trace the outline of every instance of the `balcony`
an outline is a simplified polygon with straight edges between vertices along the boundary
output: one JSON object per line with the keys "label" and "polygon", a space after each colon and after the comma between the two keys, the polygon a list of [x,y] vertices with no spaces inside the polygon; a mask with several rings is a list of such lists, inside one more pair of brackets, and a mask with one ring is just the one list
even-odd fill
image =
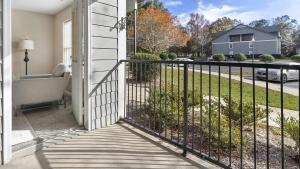
{"label": "balcony", "polygon": [[[94,88],[90,94],[92,111],[91,118],[95,128],[102,128],[91,132],[79,132],[75,135],[60,137],[45,145],[43,149],[34,155],[13,161],[6,168],[21,168],[25,165],[30,165],[26,168],[109,168],[203,168],[297,168],[299,164],[299,89],[291,89],[284,84],[284,77],[286,70],[297,72],[299,80],[300,67],[295,65],[253,63],[221,62],[154,61],[138,60],[123,60],[116,65]],[[124,104],[124,117],[116,124],[106,127],[115,116],[106,112]],[[123,83],[115,81],[123,65],[125,69]],[[265,71],[265,81],[256,80],[258,70]],[[275,69],[280,80],[276,82],[271,82]],[[124,100],[120,100],[120,88],[124,89]],[[32,163],[26,163],[29,159]],[[117,86],[124,83],[124,86]]]}
{"label": "balcony", "polygon": [[[285,84],[286,72],[295,72],[299,80],[299,65],[225,62],[188,62],[131,60],[122,62],[126,65],[126,96],[124,101],[127,105],[125,121],[134,126],[182,149],[184,155],[190,153],[225,168],[293,168],[299,166],[299,89],[290,89]],[[256,79],[258,70],[265,71],[264,81]],[[278,78],[274,83],[274,71],[278,72]]]}
{"label": "balcony", "polygon": [[77,133],[77,135],[64,135],[47,142],[42,150],[32,155],[22,158],[14,160],[3,168],[7,169],[30,168],[34,169],[57,168],[138,168],[153,168],[151,169],[160,168],[184,168],[188,169],[205,168],[215,168],[215,166],[200,160],[186,159],[179,155],[177,149],[165,143],[162,145],[160,140],[150,136],[125,123],[120,123],[92,132],[88,132],[82,131]]}

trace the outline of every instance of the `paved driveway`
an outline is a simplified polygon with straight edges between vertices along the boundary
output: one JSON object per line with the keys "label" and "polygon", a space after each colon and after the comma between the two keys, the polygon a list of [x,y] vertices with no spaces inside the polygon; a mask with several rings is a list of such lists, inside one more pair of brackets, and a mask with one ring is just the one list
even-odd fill
{"label": "paved driveway", "polygon": [[[287,91],[291,91],[287,93],[289,93],[298,96],[299,84],[299,82],[297,81],[290,81],[284,84],[284,89],[285,87]],[[270,85],[272,89],[279,90],[280,90],[280,83],[278,82],[269,82],[269,86]],[[212,66],[211,68],[212,74],[216,75],[216,74],[218,71],[218,67],[216,66]],[[221,71],[223,74],[223,75],[228,73],[229,69],[228,67],[221,67]],[[257,84],[260,86],[264,86],[265,81],[260,80],[256,80],[256,84]],[[207,73],[209,70],[209,66],[203,66],[202,68],[205,73]],[[241,70],[240,69],[239,67],[232,67],[232,72],[236,72]],[[244,79],[250,83],[251,83],[252,79],[252,75],[250,78],[249,76],[244,78]],[[252,72],[252,68],[243,68],[243,71],[248,72]],[[200,70],[200,66],[196,65],[195,66],[195,70],[199,71]],[[235,79],[239,79],[239,77],[237,76],[232,75],[233,78]],[[225,76],[222,77],[226,77],[226,74]]]}

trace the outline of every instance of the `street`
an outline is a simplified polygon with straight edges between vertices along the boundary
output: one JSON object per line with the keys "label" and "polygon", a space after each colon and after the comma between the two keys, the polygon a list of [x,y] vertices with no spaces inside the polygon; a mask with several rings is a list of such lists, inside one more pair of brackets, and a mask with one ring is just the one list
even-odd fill
{"label": "street", "polygon": [[[299,82],[297,81],[290,81],[286,83],[285,82],[284,87],[288,87],[299,90]],[[246,79],[251,79],[252,81],[252,68],[243,68],[243,71],[246,72],[245,74],[249,73],[248,74],[250,75],[246,75],[245,78]],[[231,75],[238,75],[235,73],[239,73],[240,69],[239,67],[232,67],[231,69],[233,74]],[[229,70],[229,68],[227,67],[221,67],[221,73],[228,74]],[[216,66],[211,66],[211,71],[214,72],[218,72],[218,67]],[[202,66],[203,71],[209,71],[209,66],[203,65],[205,66]],[[270,81],[269,83],[274,85],[278,85],[278,87],[280,87],[280,83],[278,82],[272,82]],[[195,70],[200,70],[200,66],[199,65],[195,65]],[[262,82],[264,82],[261,80],[256,80]]]}

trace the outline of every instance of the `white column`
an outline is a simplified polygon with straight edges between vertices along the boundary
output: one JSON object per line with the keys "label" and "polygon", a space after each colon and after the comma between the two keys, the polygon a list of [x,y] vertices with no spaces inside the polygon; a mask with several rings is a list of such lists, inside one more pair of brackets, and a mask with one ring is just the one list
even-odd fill
{"label": "white column", "polygon": [[[125,76],[125,64],[123,64],[119,66],[118,73],[118,113],[119,119],[124,117],[125,115],[125,105],[126,107],[125,100]],[[119,30],[118,39],[118,60],[125,60],[126,58],[126,29],[122,29],[124,30]],[[121,0],[119,0],[118,3],[118,20],[120,21],[121,19],[126,17],[126,11],[127,1]]]}

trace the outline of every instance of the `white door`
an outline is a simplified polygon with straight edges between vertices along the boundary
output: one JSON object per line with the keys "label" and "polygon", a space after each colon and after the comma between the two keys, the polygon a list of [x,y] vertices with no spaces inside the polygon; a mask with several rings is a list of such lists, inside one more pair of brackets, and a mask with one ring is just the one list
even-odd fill
{"label": "white door", "polygon": [[[119,84],[118,77],[118,70],[110,71],[117,65],[120,58],[119,39],[119,33],[121,32],[119,23],[121,19],[119,13],[119,4],[118,0],[87,0],[84,5],[85,7],[85,25],[84,29],[85,45],[84,66],[85,70],[84,87],[85,126],[90,130],[105,127],[114,124],[118,119],[118,111],[119,107],[118,102],[118,88]],[[126,7],[126,0],[124,4]],[[126,56],[126,49],[124,53]]]}

